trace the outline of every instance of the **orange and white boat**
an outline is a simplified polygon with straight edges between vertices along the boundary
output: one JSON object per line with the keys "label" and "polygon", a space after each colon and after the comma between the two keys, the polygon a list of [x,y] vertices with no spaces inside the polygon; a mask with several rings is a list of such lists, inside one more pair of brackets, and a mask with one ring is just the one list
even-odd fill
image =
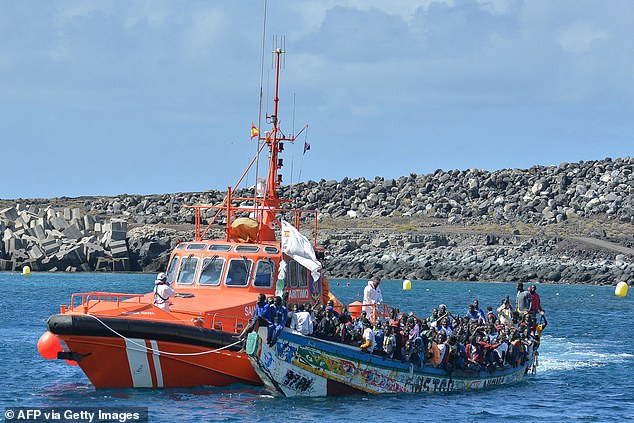
{"label": "orange and white boat", "polygon": [[[279,199],[276,190],[282,181],[279,171],[283,162],[279,157],[285,141],[294,142],[296,135],[287,136],[280,130],[278,115],[280,60],[285,51],[275,48],[276,74],[274,113],[265,117],[272,129],[263,136],[253,130],[259,141],[257,153],[236,185],[238,187],[263,151],[268,148],[268,171],[266,180],[259,181],[251,198],[233,198],[233,189],[229,188],[225,199],[220,205],[195,205],[196,229],[194,240],[178,244],[172,253],[165,273],[176,294],[170,300],[169,312],[154,305],[154,293],[134,294],[95,292],[73,294],[70,304],[61,306],[60,313],[49,317],[47,330],[38,343],[38,349],[44,357],[62,359],[79,366],[96,388],[222,386],[234,383],[262,384],[236,336],[243,331],[254,311],[258,294],[271,295],[288,293],[289,303],[319,303],[332,298],[311,245],[298,231],[300,222],[310,222],[313,237],[312,244],[316,243],[317,215],[314,210],[294,210],[288,207],[290,200]],[[300,236],[310,247],[298,255],[286,249],[285,236]],[[225,236],[221,239],[205,239],[212,224],[226,221]],[[209,214],[210,221],[204,230],[202,224],[204,214]],[[289,226],[285,219],[294,221],[294,226]]]}

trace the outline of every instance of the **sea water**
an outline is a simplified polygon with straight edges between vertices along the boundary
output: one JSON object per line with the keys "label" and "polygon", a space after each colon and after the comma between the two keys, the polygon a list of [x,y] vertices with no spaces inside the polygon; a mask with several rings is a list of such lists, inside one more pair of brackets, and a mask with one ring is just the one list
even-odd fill
{"label": "sea water", "polygon": [[[290,399],[271,396],[264,388],[240,385],[219,388],[207,387],[168,389],[95,389],[78,367],[73,367],[60,360],[46,361],[37,353],[36,344],[50,315],[59,312],[59,304],[68,304],[72,292],[102,291],[140,293],[152,290],[154,275],[138,274],[63,274],[35,273],[27,277],[16,273],[0,273],[0,407],[7,407],[148,407],[151,421],[181,422],[216,421],[341,421],[432,422],[451,421],[618,421],[631,420],[634,416],[634,291],[625,298],[615,298],[613,287],[539,284],[538,289],[549,323],[542,340],[537,373],[518,383],[479,391],[458,393],[366,396],[362,395],[333,398],[304,398]],[[510,283],[414,281],[410,291],[403,291],[401,281],[384,281],[381,285],[385,302],[424,317],[443,302],[451,312],[464,314],[469,303],[477,297],[483,310],[488,304],[497,307],[505,295],[515,296],[515,285]],[[330,280],[331,289],[345,304],[360,298],[367,282],[359,280]]]}

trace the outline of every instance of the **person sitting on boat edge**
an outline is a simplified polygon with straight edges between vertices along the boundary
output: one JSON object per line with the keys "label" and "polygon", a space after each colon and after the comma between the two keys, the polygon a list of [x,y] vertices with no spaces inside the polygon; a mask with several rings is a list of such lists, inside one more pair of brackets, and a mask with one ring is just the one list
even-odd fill
{"label": "person sitting on boat edge", "polygon": [[277,338],[284,328],[288,316],[288,312],[286,308],[282,303],[282,299],[279,295],[274,298],[274,304],[268,308],[268,311],[265,317],[269,322],[267,334],[267,344],[271,347],[277,342]]}
{"label": "person sitting on boat edge", "polygon": [[372,325],[367,318],[363,323],[364,327],[363,336],[363,343],[360,345],[360,349],[364,352],[372,353],[376,345],[375,337],[372,329]]}
{"label": "person sitting on boat edge", "polygon": [[268,313],[269,305],[266,298],[265,294],[261,293],[258,297],[252,317],[247,325],[240,335],[236,337],[242,340],[245,339],[248,334],[254,330],[256,322],[259,318],[266,319],[266,314]]}
{"label": "person sitting on boat edge", "polygon": [[380,286],[381,278],[376,277],[369,281],[367,285],[364,289],[363,309],[367,314],[370,318],[371,321],[375,321],[377,318],[377,306],[382,303],[383,299],[382,295],[379,284]]}
{"label": "person sitting on boat edge", "polygon": [[173,289],[167,281],[167,275],[162,272],[157,275],[157,279],[155,280],[154,293],[154,300],[153,302],[155,306],[169,313],[170,298],[175,295],[175,291]]}

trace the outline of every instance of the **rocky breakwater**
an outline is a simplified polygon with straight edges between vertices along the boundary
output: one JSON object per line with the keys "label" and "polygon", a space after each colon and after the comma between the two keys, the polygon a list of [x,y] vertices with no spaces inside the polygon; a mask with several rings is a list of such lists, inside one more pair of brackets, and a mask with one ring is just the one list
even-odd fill
{"label": "rocky breakwater", "polygon": [[371,229],[339,233],[331,229],[323,241],[328,251],[326,266],[330,274],[348,278],[370,278],[374,276],[390,279],[478,281],[510,281],[568,283],[613,284],[623,281],[634,281],[634,250],[623,248],[630,255],[607,248],[597,248],[591,244],[558,237],[515,235],[494,235],[478,233],[426,233],[417,231],[408,233]]}
{"label": "rocky breakwater", "polygon": [[33,271],[43,270],[86,271],[99,270],[126,271],[130,270],[130,261],[126,238],[128,225],[126,220],[113,218],[102,220],[80,212],[80,208],[65,208],[58,210],[50,206],[42,208],[36,205],[18,205],[0,210],[0,232],[2,239],[0,246],[0,270],[18,270],[28,265]]}
{"label": "rocky breakwater", "polygon": [[[634,235],[634,158],[627,157],[548,166],[535,166],[529,169],[504,169],[493,172],[475,169],[446,171],[440,170],[424,175],[412,174],[395,179],[375,178],[310,181],[280,188],[280,196],[293,199],[293,208],[318,210],[323,230],[320,240],[327,248],[331,257],[326,264],[331,277],[368,277],[375,274],[387,278],[470,280],[520,280],[611,283],[633,279]],[[202,193],[188,193],[0,201],[0,233],[4,237],[0,247],[0,269],[14,269],[29,263],[42,270],[95,270],[102,269],[155,271],[165,269],[169,253],[178,240],[191,240],[193,236],[194,211],[182,206],[197,204],[220,204],[226,193],[218,190]],[[58,253],[80,246],[86,261],[59,261]],[[125,242],[127,255],[112,249],[112,241]],[[61,247],[59,251],[43,249],[42,243],[53,240]],[[127,224],[124,239],[120,231],[113,237],[113,222],[117,225]],[[87,253],[86,244],[99,246],[103,251]],[[250,196],[252,191],[236,191],[235,196]],[[219,234],[224,223],[220,220],[214,228]],[[86,256],[101,258],[101,266]],[[87,220],[100,224],[98,232]]]}
{"label": "rocky breakwater", "polygon": [[614,160],[610,159],[575,163],[564,163],[558,166],[535,166],[529,169],[504,169],[493,172],[475,169],[446,171],[438,170],[433,173],[422,175],[412,174],[395,179],[376,178],[372,181],[364,178],[302,183],[285,188],[285,194],[292,192],[295,203],[299,208],[318,209],[323,216],[341,217],[346,216],[360,217],[405,216],[431,217],[446,220],[448,224],[492,222],[500,224],[519,222],[543,225],[561,223],[573,218],[589,218],[602,215],[620,222],[634,224],[634,158],[627,157]]}

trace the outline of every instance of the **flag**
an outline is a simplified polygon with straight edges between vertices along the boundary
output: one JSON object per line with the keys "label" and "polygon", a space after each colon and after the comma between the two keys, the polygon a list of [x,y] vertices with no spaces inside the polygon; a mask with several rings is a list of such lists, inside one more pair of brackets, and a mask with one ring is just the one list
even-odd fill
{"label": "flag", "polygon": [[282,296],[284,292],[286,275],[287,263],[285,260],[281,260],[279,266],[278,274],[278,278],[276,282],[276,290],[275,295],[278,296]]}
{"label": "flag", "polygon": [[309,150],[310,150],[310,144],[306,142],[304,143],[304,147],[303,154],[307,153],[305,152]]}
{"label": "flag", "polygon": [[257,127],[252,123],[251,132],[251,139],[252,139],[259,136],[259,131]]}
{"label": "flag", "polygon": [[256,196],[259,197],[263,197],[265,196],[266,188],[266,179],[262,178],[257,178],[256,189]]}
{"label": "flag", "polygon": [[322,266],[320,262],[316,258],[313,248],[309,240],[303,235],[291,224],[285,220],[281,220],[282,228],[282,252],[288,255],[304,267],[308,269],[311,273],[313,280],[319,280],[320,275],[319,270]]}

